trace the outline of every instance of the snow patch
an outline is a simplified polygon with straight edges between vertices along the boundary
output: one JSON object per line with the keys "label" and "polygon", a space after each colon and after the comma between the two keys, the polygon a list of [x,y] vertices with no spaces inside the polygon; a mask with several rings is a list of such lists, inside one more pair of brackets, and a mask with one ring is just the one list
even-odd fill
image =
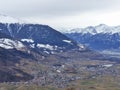
{"label": "snow patch", "polygon": [[40,48],[45,48],[50,50],[54,50],[54,46],[52,46],[48,44],[37,44],[37,47]]}
{"label": "snow patch", "polygon": [[32,48],[35,48],[35,44],[30,44],[31,49]]}
{"label": "snow patch", "polygon": [[80,44],[78,44],[79,48],[84,49],[86,47],[84,45]]}
{"label": "snow patch", "polygon": [[34,41],[31,39],[21,39],[22,43],[23,42],[33,43]]}
{"label": "snow patch", "polygon": [[49,54],[51,54],[47,51],[44,51],[44,53]]}
{"label": "snow patch", "polygon": [[71,45],[71,41],[69,40],[63,40],[63,42],[70,43]]}
{"label": "snow patch", "polygon": [[24,46],[21,42],[12,40],[10,39],[5,38],[1,38],[0,41],[0,47],[7,49],[15,49],[13,48],[19,49],[24,48]]}
{"label": "snow patch", "polygon": [[107,67],[108,67],[108,68],[113,66],[113,64],[107,64],[102,66]]}
{"label": "snow patch", "polygon": [[61,73],[61,71],[59,70],[55,70],[59,73]]}

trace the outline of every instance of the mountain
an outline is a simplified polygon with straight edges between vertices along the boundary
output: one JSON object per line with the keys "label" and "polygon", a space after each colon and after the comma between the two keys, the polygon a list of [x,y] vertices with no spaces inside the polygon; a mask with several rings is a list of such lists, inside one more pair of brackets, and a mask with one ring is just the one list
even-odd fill
{"label": "mountain", "polygon": [[69,33],[81,33],[85,34],[88,33],[92,34],[105,33],[111,33],[112,34],[120,32],[120,26],[110,26],[103,24],[99,24],[101,25],[93,26],[89,26],[85,28],[77,28],[69,30],[68,34]]}
{"label": "mountain", "polygon": [[9,16],[2,14],[0,14],[0,23],[24,23],[26,22],[20,19]]}
{"label": "mountain", "polygon": [[[106,63],[106,59],[108,65],[112,63],[111,61],[116,62],[120,62],[118,59],[120,58],[112,58],[108,56],[101,54],[98,52],[91,50],[84,45],[83,44],[79,44],[73,39],[72,39],[61,33],[51,27],[47,25],[36,24],[22,23],[17,18],[17,20],[13,17],[14,21],[8,23],[6,22],[11,21],[11,17],[7,16],[3,16],[2,18],[7,18],[8,21],[4,22],[0,17],[1,22],[0,23],[0,87],[3,82],[4,82],[4,86],[6,84],[9,86],[18,86],[21,88],[22,85],[25,85],[26,87],[34,85],[41,86],[48,86],[61,87],[63,90],[63,87],[67,87],[72,82],[78,80],[83,80],[86,78],[93,77],[91,76],[99,75],[99,70],[95,69],[95,73],[91,72],[86,74],[86,72],[89,72],[89,65],[95,65],[102,67],[101,65]],[[93,28],[94,27],[90,27],[91,30],[95,33],[96,33],[96,29],[92,30]],[[88,33],[86,34],[89,36],[96,35]],[[107,71],[104,69],[99,69],[105,71]],[[85,35],[86,33],[82,34],[80,35]]]}
{"label": "mountain", "polygon": [[5,34],[15,39],[20,41],[21,42],[25,44],[31,48],[36,48],[40,49],[44,48],[48,50],[63,50],[61,49],[65,50],[74,48],[78,48],[78,47],[77,43],[73,40],[72,40],[66,36],[57,31],[50,27],[46,25],[32,24],[25,24],[13,23],[15,24],[11,23],[13,24],[9,23],[11,24],[6,23],[4,24],[5,23],[0,23],[0,32]]}
{"label": "mountain", "polygon": [[63,51],[68,49],[79,48],[79,45],[73,40],[72,40],[66,36],[64,35],[52,28],[47,25],[34,24],[30,24],[23,22],[24,21],[16,18],[15,18],[5,15],[1,15],[0,13],[0,33],[2,33],[1,35],[0,38],[1,37],[5,35],[2,35],[3,33],[4,34],[10,38],[12,38],[19,41],[28,46],[30,47],[28,48],[33,48],[43,50],[46,52],[47,50],[47,52],[51,51],[55,51],[59,50],[58,51],[63,49]]}
{"label": "mountain", "polygon": [[91,48],[91,49],[98,50],[107,50],[116,49],[120,49],[120,26],[113,26],[115,27],[111,26],[108,26],[104,24],[101,24],[97,26],[90,26],[85,28],[81,28],[73,29],[70,31],[64,34],[66,35],[74,40],[75,40],[80,43],[83,44],[84,44]]}
{"label": "mountain", "polygon": [[[98,52],[91,50],[84,45],[83,44],[79,44],[73,39],[69,39],[74,36],[71,36],[67,37],[67,36],[59,32],[47,25],[36,24],[22,23],[21,20],[16,19],[9,16],[4,15],[0,15],[0,68],[0,89],[3,89],[8,90],[7,88],[12,89],[10,90],[16,89],[27,90],[32,88],[30,87],[34,87],[31,89],[37,89],[37,87],[45,86],[46,87],[58,87],[62,89],[69,86],[70,85],[78,85],[75,83],[73,83],[73,81],[93,79],[90,77],[94,77],[94,80],[97,76],[99,77],[106,76],[109,74],[114,75],[113,71],[117,71],[114,73],[118,73],[119,74],[116,67],[112,68],[116,61],[118,63],[120,62],[119,58],[112,58],[108,56],[101,54]],[[94,35],[96,35],[97,31],[93,27],[89,27],[86,32],[82,33],[81,34],[80,42],[81,40],[82,42],[83,35],[90,37]],[[79,35],[80,33],[68,33],[67,35],[77,34]],[[90,28],[91,32],[87,33],[86,33]],[[44,90],[42,89],[40,88],[40,90]],[[93,40],[95,39],[90,39]],[[55,88],[50,88],[53,89]],[[59,89],[54,89],[57,90]]]}
{"label": "mountain", "polygon": [[[84,45],[81,45],[79,44],[75,41],[71,39],[59,32],[47,25],[33,24],[24,23],[22,22],[18,19],[8,16],[4,15],[0,15],[0,79],[0,83],[3,82],[16,82],[32,80],[39,72],[43,73],[42,72],[44,71],[40,71],[44,66],[45,63],[45,68],[46,67],[51,65],[48,64],[56,63],[56,62],[61,60],[65,62],[67,57],[69,56],[69,54],[66,56],[60,54],[63,53],[73,50],[83,51],[87,50],[86,49]],[[49,62],[47,65],[46,64],[48,62]],[[4,75],[4,79],[3,77]]]}

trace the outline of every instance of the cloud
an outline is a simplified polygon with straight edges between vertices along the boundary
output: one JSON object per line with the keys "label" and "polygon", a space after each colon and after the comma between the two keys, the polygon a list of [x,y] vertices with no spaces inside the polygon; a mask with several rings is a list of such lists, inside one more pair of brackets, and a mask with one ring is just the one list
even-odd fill
{"label": "cloud", "polygon": [[[120,12],[120,0],[0,0],[0,13],[6,14],[12,16],[14,16],[20,18],[26,19],[26,20],[40,23],[44,23],[52,25],[61,26],[69,25],[73,26],[77,26],[79,22],[80,23],[84,26],[85,25],[98,23],[98,21],[102,23],[106,23],[109,18],[107,17],[113,18],[111,21],[111,23],[113,19],[113,24],[116,20],[117,23],[119,19],[116,19],[115,17],[119,18],[117,13],[113,15],[113,13]],[[97,17],[98,16],[100,17]]]}
{"label": "cloud", "polygon": [[[12,14],[24,17],[25,16],[35,16],[48,17],[52,17],[68,15],[72,14],[81,13],[89,11],[107,9],[118,8],[120,1],[118,0],[0,0],[1,4],[0,2],[0,11],[1,11]],[[120,10],[120,7],[119,8]]]}

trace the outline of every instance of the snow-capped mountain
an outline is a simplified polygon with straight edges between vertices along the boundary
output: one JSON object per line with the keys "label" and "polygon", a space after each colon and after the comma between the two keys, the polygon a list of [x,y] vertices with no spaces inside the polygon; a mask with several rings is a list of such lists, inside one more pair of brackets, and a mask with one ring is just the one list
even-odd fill
{"label": "snow-capped mountain", "polygon": [[97,26],[89,26],[85,28],[78,28],[72,29],[67,33],[81,33],[85,34],[88,33],[92,34],[105,33],[111,33],[112,34],[120,32],[120,26],[108,26],[104,24],[101,24]]}
{"label": "snow-capped mountain", "polygon": [[9,16],[1,14],[0,15],[0,23],[24,23],[26,22],[20,19]]}
{"label": "snow-capped mountain", "polygon": [[[38,44],[44,44],[45,46],[50,45],[48,46],[53,46],[53,48],[57,48],[56,47],[59,49],[68,48],[73,48],[77,46],[77,43],[67,37],[59,32],[46,25],[32,24],[6,24],[0,23],[0,32],[12,37],[13,38],[18,40],[24,43],[25,44],[26,44],[32,48],[38,48],[41,46]],[[66,41],[68,42],[65,42]]]}
{"label": "snow-capped mountain", "polygon": [[[28,47],[34,49],[38,49],[40,51],[51,52],[55,51],[59,51],[63,50],[61,51],[77,48],[82,49],[84,48],[80,48],[80,44],[79,46],[74,40],[72,40],[66,36],[55,30],[47,25],[33,24],[21,23],[21,21],[17,19],[13,18],[9,16],[4,15],[0,15],[0,34],[1,32],[0,36],[1,42],[0,47],[1,47],[7,48],[4,43],[4,41],[8,41],[6,45],[10,46],[9,47],[9,48],[13,48],[15,47],[10,47],[11,45],[13,46],[18,45],[17,43],[19,43],[19,44],[22,43]],[[3,43],[2,40],[2,39],[4,39]],[[13,44],[13,40],[14,38],[14,42]],[[7,37],[7,38],[5,37],[6,35]],[[82,44],[81,47],[83,47]],[[16,44],[16,40],[17,42]]]}
{"label": "snow-capped mountain", "polygon": [[65,33],[66,35],[74,40],[75,40],[82,44],[85,44],[92,49],[96,50],[100,50],[113,49],[120,49],[120,26],[113,26],[115,27],[111,26],[108,26],[104,24],[101,24],[97,26],[92,27],[94,26],[90,26],[85,28],[81,28],[73,29],[67,33]]}

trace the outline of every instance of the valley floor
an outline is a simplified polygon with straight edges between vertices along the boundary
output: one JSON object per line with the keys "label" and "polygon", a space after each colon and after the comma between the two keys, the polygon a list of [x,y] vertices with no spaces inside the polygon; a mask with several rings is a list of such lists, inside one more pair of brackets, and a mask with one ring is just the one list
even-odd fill
{"label": "valley floor", "polygon": [[[51,61],[51,63],[46,62],[48,61],[42,62],[41,65],[39,61],[38,64],[34,63],[35,64],[29,62],[29,64],[32,64],[32,67],[28,67],[31,66],[26,64],[22,69],[23,70],[30,73],[35,74],[35,75],[34,79],[24,82],[23,81],[19,82],[6,82],[0,83],[0,90],[120,90],[120,64],[115,62],[108,61],[92,60],[94,61],[88,60],[74,60],[74,61],[69,59],[69,63],[68,61],[63,63],[58,63],[58,61],[55,62]],[[18,65],[18,69],[20,67],[21,69],[20,65]],[[29,70],[33,69],[32,70],[32,71]]]}

